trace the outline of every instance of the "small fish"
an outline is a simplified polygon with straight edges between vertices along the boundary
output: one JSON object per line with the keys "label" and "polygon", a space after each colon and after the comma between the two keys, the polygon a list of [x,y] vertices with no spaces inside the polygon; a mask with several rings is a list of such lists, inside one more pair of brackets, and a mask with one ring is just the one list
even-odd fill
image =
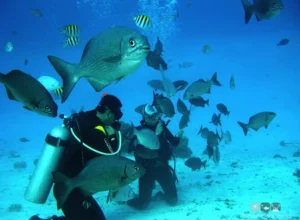
{"label": "small fish", "polygon": [[25,143],[25,142],[29,142],[30,140],[24,137],[23,137],[19,139],[21,143],[22,142]]}
{"label": "small fish", "polygon": [[28,59],[24,59],[24,65],[26,66],[28,63]]}
{"label": "small fish", "polygon": [[11,42],[7,42],[4,47],[5,51],[8,52],[12,52],[14,48],[12,43]]}
{"label": "small fish", "polygon": [[200,79],[194,82],[185,90],[184,95],[184,99],[187,100],[194,98],[197,98],[204,94],[209,94],[213,85],[217,86],[221,86],[220,82],[217,79],[217,73],[215,72],[211,79],[207,81]]}
{"label": "small fish", "polygon": [[247,24],[249,21],[253,13],[255,14],[257,21],[266,20],[266,19],[270,19],[278,15],[283,9],[283,4],[281,0],[255,0],[253,5],[247,0],[242,0],[242,2],[245,12],[245,23]]}
{"label": "small fish", "polygon": [[178,112],[184,115],[186,115],[190,113],[190,112],[184,102],[179,98],[178,99],[177,104],[177,108]]}
{"label": "small fish", "polygon": [[162,80],[164,91],[168,96],[169,97],[174,97],[176,95],[177,91],[177,90],[174,85],[172,81],[168,78],[166,76],[162,66],[160,66],[160,71],[162,76]]}
{"label": "small fish", "polygon": [[62,97],[63,91],[63,87],[59,87],[61,88],[56,89],[52,92],[55,99],[60,99]]}
{"label": "small fish", "polygon": [[204,45],[204,46],[202,50],[204,54],[209,54],[211,51],[211,49],[209,45]]}
{"label": "small fish", "polygon": [[68,37],[64,43],[64,45],[62,46],[67,47],[74,47],[78,45],[79,43],[80,45],[80,38],[75,36],[70,36],[72,37]]}
{"label": "small fish", "polygon": [[156,94],[154,91],[153,94],[153,106],[155,106],[158,112],[159,112],[167,117],[172,118],[175,114],[175,110],[173,102],[167,97],[166,97],[162,94]]}
{"label": "small fish", "polygon": [[260,112],[250,117],[248,124],[242,123],[243,122],[238,122],[238,123],[241,127],[243,130],[245,136],[247,136],[247,135],[249,128],[254,129],[252,130],[258,131],[261,127],[265,127],[267,129],[270,122],[276,117],[276,113],[272,112]]}
{"label": "small fish", "polygon": [[202,125],[199,130],[198,135],[200,134],[203,139],[207,139],[208,135],[209,131],[210,132],[208,128],[204,127],[203,129]]}
{"label": "small fish", "polygon": [[235,90],[235,79],[233,74],[230,79],[230,88],[231,90]]}
{"label": "small fish", "polygon": [[151,20],[148,16],[144,15],[139,15],[135,17],[133,18],[135,19],[133,19],[136,25],[137,26],[142,29],[148,29],[152,28],[152,25]]}
{"label": "small fish", "polygon": [[179,90],[180,91],[184,90],[188,85],[188,82],[184,80],[176,80],[178,81],[174,81],[173,83],[178,93]]}
{"label": "small fish", "polygon": [[189,102],[193,105],[197,107],[205,107],[205,105],[209,106],[209,99],[205,100],[200,96],[200,97],[189,99]]}
{"label": "small fish", "polygon": [[36,9],[32,9],[31,12],[34,16],[38,17],[42,17],[43,15],[41,11],[42,10]]}
{"label": "small fish", "polygon": [[221,126],[222,126],[221,121],[221,113],[218,114],[220,115],[218,115],[214,113],[213,115],[210,123],[212,123],[216,126],[220,125]]}
{"label": "small fish", "polygon": [[276,45],[279,46],[283,46],[288,44],[289,43],[289,39],[283,39]]}
{"label": "small fish", "polygon": [[186,62],[181,63],[183,64],[178,64],[178,65],[180,69],[183,68],[189,68],[193,66],[193,63],[191,62],[186,61]]}
{"label": "small fish", "polygon": [[188,126],[188,124],[190,121],[190,114],[188,113],[189,114],[184,114],[182,115],[180,120],[179,123],[179,129],[181,130]]}
{"label": "small fish", "polygon": [[69,37],[77,37],[81,34],[81,30],[79,26],[75,24],[71,24],[66,26],[61,30],[61,33]]}
{"label": "small fish", "polygon": [[221,140],[224,140],[225,144],[227,144],[227,145],[231,143],[232,139],[231,133],[228,131],[227,130],[224,134],[223,130],[221,130]]}
{"label": "small fish", "polygon": [[146,57],[146,59],[147,65],[155,69],[156,70],[160,70],[161,66],[163,70],[167,70],[168,68],[168,66],[166,62],[161,56],[156,53],[152,51],[149,51],[149,52]]}
{"label": "small fish", "polygon": [[186,166],[192,169],[192,171],[199,170],[203,167],[206,168],[206,162],[207,162],[206,160],[202,162],[200,158],[198,157],[193,157],[189,158],[189,159],[185,161],[185,166]]}
{"label": "small fish", "polygon": [[225,116],[230,114],[230,113],[225,105],[221,103],[217,104],[216,106],[220,113],[224,114]]}

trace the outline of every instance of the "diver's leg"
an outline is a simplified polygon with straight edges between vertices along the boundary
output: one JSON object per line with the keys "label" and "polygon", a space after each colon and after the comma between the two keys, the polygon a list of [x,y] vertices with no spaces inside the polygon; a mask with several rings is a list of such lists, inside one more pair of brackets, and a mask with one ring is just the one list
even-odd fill
{"label": "diver's leg", "polygon": [[149,204],[151,200],[153,187],[154,187],[155,180],[152,175],[148,172],[140,178],[139,179],[139,194],[138,198],[135,198],[127,201],[127,204],[130,206],[134,208],[141,209],[145,209]]}
{"label": "diver's leg", "polygon": [[170,205],[176,205],[178,201],[176,185],[175,180],[176,182],[176,180],[173,173],[170,168],[171,167],[165,166],[161,167],[158,167],[157,169],[156,176],[157,180],[161,186],[164,192],[164,196],[163,197],[166,202]]}
{"label": "diver's leg", "polygon": [[[86,197],[85,197],[80,189],[76,188],[70,193],[64,205],[63,206],[62,210],[67,220],[80,220],[84,219],[95,220],[106,220],[105,216],[100,207],[96,201],[92,196]],[[56,183],[54,186],[54,194],[55,198],[57,198],[59,194],[58,193],[59,191]]]}

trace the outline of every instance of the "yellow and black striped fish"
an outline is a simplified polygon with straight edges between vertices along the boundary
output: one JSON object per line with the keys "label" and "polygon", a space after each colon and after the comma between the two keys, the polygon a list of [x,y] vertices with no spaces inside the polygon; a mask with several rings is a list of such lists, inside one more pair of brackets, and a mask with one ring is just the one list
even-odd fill
{"label": "yellow and black striped fish", "polygon": [[64,47],[73,47],[77,46],[80,42],[80,38],[75,36],[70,36],[72,37],[68,37],[64,44]]}
{"label": "yellow and black striped fish", "polygon": [[66,26],[65,26],[61,32],[65,35],[69,37],[74,36],[79,36],[81,34],[81,30],[79,26],[75,24],[71,24]]}
{"label": "yellow and black striped fish", "polygon": [[149,17],[145,15],[139,15],[136,17],[134,17],[134,21],[137,26],[142,29],[150,29],[152,26],[151,21]]}
{"label": "yellow and black striped fish", "polygon": [[61,98],[63,91],[63,87],[59,88],[58,88],[53,91],[53,96],[57,99]]}

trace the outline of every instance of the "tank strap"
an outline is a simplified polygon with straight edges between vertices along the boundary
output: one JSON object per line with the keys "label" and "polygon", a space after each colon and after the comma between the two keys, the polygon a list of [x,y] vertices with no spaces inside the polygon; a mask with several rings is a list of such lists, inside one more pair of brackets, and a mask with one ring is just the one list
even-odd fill
{"label": "tank strap", "polygon": [[59,138],[52,136],[48,134],[45,139],[46,143],[56,147],[66,147],[68,146],[68,142],[67,140],[63,140]]}

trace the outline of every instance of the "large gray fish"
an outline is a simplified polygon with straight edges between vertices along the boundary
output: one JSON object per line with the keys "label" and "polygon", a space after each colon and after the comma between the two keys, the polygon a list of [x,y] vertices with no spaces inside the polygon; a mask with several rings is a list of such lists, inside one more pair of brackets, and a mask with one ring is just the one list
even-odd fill
{"label": "large gray fish", "polygon": [[160,71],[162,76],[162,80],[164,91],[168,96],[168,97],[172,97],[176,95],[177,91],[177,90],[174,85],[172,81],[168,78],[166,77],[165,72],[160,65]]}
{"label": "large gray fish", "polygon": [[52,97],[45,87],[36,79],[28,74],[25,73],[19,70],[12,70],[7,75],[0,73],[0,82],[3,83],[6,89],[7,95],[10,100],[14,100],[19,102],[23,104],[25,109],[32,111],[44,116],[52,117],[56,117],[58,108]]}
{"label": "large gray fish", "polygon": [[63,82],[63,86],[62,103],[66,101],[72,90],[78,81],[83,77],[85,77],[95,90],[97,93],[112,83],[117,82],[135,72],[141,65],[148,53],[150,48],[147,38],[134,30],[124,27],[116,26],[108,29],[88,41],[85,47],[79,64],[74,64],[68,63],[54,56],[48,56],[49,60],[55,69],[62,78]]}
{"label": "large gray fish", "polygon": [[281,0],[254,0],[253,5],[247,0],[242,0],[242,2],[245,12],[245,23],[247,24],[249,21],[253,13],[256,15],[257,22],[258,21],[270,19],[274,17],[280,13],[283,9],[283,4]]}
{"label": "large gray fish", "polygon": [[185,90],[184,97],[186,100],[195,98],[199,97],[204,94],[210,93],[211,87],[212,85],[221,86],[220,82],[217,79],[217,73],[214,73],[214,74],[210,80],[206,81],[202,79],[200,79],[194,82]]}
{"label": "large gray fish", "polygon": [[153,102],[153,106],[155,106],[158,112],[165,115],[167,117],[172,118],[175,114],[175,109],[173,104],[171,100],[167,97],[166,97],[162,94],[156,94],[153,92],[154,97]]}
{"label": "large gray fish", "polygon": [[250,118],[248,124],[242,123],[243,122],[238,122],[238,123],[242,128],[245,135],[246,136],[248,132],[249,128],[251,128],[256,131],[257,131],[262,127],[268,128],[269,123],[275,118],[276,114],[277,113],[271,112],[261,112],[256,114],[251,117]]}
{"label": "large gray fish", "polygon": [[179,122],[179,129],[183,129],[188,126],[188,124],[190,121],[190,114],[183,114]]}
{"label": "large gray fish", "polygon": [[57,208],[60,209],[64,204],[68,196],[74,188],[79,188],[83,192],[85,196],[90,196],[98,192],[112,190],[116,190],[132,182],[141,177],[145,173],[145,169],[134,161],[124,157],[118,156],[101,156],[93,159],[88,162],[85,167],[78,175],[73,178],[69,178],[63,174],[59,172],[53,172],[54,183],[56,183],[60,191],[64,192],[61,196],[57,198]]}

